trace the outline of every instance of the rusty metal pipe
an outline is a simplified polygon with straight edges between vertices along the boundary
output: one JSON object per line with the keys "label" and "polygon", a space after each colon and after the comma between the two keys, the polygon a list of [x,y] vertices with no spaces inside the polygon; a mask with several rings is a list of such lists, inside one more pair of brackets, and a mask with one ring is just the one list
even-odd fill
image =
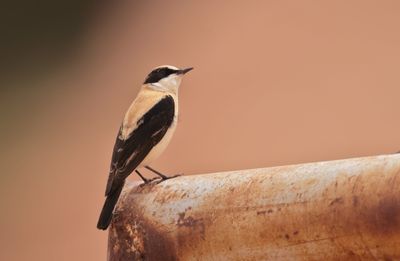
{"label": "rusty metal pipe", "polygon": [[178,177],[159,184],[140,186],[136,183],[129,184],[120,201],[109,234],[108,261],[121,260],[400,260],[400,154],[352,159],[221,173]]}

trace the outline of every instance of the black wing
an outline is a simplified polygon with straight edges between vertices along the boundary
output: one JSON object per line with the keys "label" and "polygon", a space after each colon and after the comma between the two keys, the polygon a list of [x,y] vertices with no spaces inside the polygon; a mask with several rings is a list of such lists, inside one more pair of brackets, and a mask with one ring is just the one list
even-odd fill
{"label": "black wing", "polygon": [[172,96],[167,95],[156,104],[141,118],[137,122],[138,126],[125,141],[119,138],[121,132],[121,128],[117,137],[113,152],[109,176],[106,189],[106,196],[110,195],[113,191],[121,185],[129,174],[137,168],[151,150],[163,137],[172,123],[174,118],[175,105]]}

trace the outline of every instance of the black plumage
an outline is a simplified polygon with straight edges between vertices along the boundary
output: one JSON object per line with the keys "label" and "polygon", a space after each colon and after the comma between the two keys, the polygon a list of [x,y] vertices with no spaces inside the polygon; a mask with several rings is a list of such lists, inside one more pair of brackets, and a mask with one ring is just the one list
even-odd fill
{"label": "black plumage", "polygon": [[145,158],[154,146],[157,145],[164,136],[173,122],[174,118],[175,108],[174,100],[169,94],[163,98],[138,120],[136,129],[125,139],[121,139],[121,134],[122,126],[119,132],[116,140],[113,152],[109,176],[105,194],[107,198],[104,204],[97,226],[100,229],[107,229],[111,221],[114,208],[117,202],[126,178],[136,169]]}
{"label": "black plumage", "polygon": [[162,67],[154,69],[150,74],[149,74],[145,80],[144,84],[151,83],[155,83],[164,78],[167,77],[172,74],[175,73],[179,72],[179,70],[177,70],[167,67]]}

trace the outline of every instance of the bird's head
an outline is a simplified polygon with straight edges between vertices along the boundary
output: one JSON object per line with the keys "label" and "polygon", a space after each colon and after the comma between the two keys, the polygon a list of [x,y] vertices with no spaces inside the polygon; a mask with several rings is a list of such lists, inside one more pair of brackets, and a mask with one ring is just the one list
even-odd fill
{"label": "bird's head", "polygon": [[177,92],[182,79],[184,75],[188,72],[193,69],[192,67],[183,69],[180,69],[176,67],[168,65],[165,65],[154,68],[145,79],[144,83],[154,89],[175,92]]}

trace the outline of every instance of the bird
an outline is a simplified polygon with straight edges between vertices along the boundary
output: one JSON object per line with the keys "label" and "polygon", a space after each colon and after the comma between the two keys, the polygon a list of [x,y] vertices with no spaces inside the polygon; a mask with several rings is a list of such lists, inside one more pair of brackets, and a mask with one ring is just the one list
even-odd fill
{"label": "bird", "polygon": [[155,68],[149,73],[141,87],[139,92],[127,111],[118,132],[113,150],[110,169],[105,194],[106,198],[97,225],[97,229],[106,230],[109,226],[111,222],[115,206],[119,198],[127,177],[134,171],[138,174],[145,184],[151,182],[151,179],[146,179],[137,169],[143,167],[153,172],[161,178],[160,182],[176,176],[167,176],[149,166],[165,149],[169,143],[176,128],[178,116],[178,92],[182,79],[185,74],[193,69],[193,67],[182,69],[169,65],[163,65]]}

